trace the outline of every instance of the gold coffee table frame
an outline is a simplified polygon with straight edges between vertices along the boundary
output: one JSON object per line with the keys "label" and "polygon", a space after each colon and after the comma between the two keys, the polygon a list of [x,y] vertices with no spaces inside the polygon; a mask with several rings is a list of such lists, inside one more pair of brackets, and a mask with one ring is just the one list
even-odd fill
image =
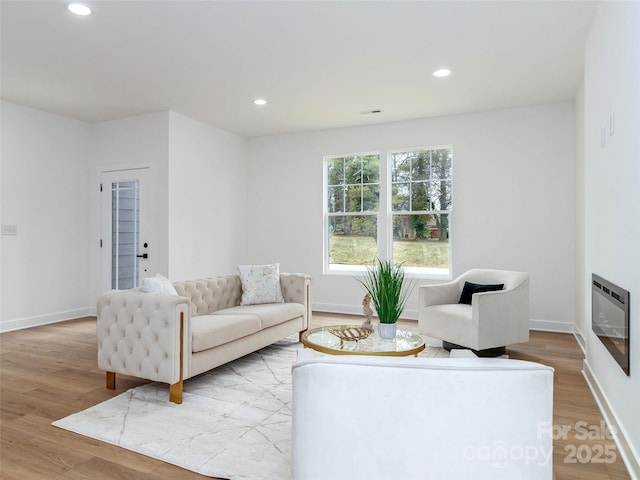
{"label": "gold coffee table frame", "polygon": [[330,329],[352,327],[356,328],[360,325],[331,325],[308,330],[302,334],[301,341],[305,347],[324,353],[335,355],[365,355],[388,356],[416,356],[425,349],[424,339],[418,334],[402,330],[397,330],[396,337],[390,340],[380,339],[376,328],[372,334],[365,339],[354,341],[342,340],[330,332]]}

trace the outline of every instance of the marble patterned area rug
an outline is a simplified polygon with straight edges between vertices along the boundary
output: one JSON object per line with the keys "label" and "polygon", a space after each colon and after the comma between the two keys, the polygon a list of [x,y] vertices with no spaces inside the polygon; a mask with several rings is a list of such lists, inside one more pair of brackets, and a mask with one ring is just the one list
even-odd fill
{"label": "marble patterned area rug", "polygon": [[[53,422],[55,426],[122,447],[207,476],[236,480],[290,479],[291,429],[291,368],[295,360],[296,350],[301,347],[295,335],[199,376],[185,381],[182,405],[168,402],[168,388],[166,384],[153,383],[134,388],[113,398],[88,409]],[[419,356],[432,357],[449,356],[442,348],[428,346]]]}

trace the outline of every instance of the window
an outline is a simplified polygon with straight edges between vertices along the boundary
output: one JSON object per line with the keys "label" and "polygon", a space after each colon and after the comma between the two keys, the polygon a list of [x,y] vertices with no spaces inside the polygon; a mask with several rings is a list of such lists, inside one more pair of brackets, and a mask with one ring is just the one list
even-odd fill
{"label": "window", "polygon": [[389,156],[391,176],[392,241],[392,257],[395,263],[401,263],[407,267],[416,267],[420,269],[427,269],[432,273],[448,273],[450,260],[449,237],[449,220],[452,198],[452,179],[451,175],[452,151],[449,146],[431,149],[393,152]]}
{"label": "window", "polygon": [[380,167],[380,158],[378,154],[368,154],[326,158],[326,225],[328,244],[326,256],[328,263],[338,269],[342,266],[371,264],[377,255],[378,220],[380,185],[379,175]]}
{"label": "window", "polygon": [[390,152],[385,161],[376,153],[330,157],[325,157],[325,271],[335,272],[356,270],[372,263],[377,255],[383,259],[389,258],[406,266],[410,272],[432,274],[448,274],[450,270],[449,223],[452,201],[452,147],[435,147],[430,148]]}

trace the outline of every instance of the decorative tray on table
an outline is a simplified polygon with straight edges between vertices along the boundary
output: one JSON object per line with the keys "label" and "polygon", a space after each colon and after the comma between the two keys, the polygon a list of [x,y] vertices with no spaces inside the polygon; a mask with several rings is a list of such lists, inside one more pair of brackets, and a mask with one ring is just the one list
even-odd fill
{"label": "decorative tray on table", "polygon": [[354,326],[338,326],[329,328],[329,332],[339,338],[343,341],[357,341],[366,339],[373,331],[362,327]]}

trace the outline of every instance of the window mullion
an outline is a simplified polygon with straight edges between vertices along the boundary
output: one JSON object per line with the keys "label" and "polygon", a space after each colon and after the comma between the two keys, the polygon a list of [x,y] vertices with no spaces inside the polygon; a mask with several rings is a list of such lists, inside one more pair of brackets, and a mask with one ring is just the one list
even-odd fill
{"label": "window mullion", "polygon": [[393,225],[391,213],[392,176],[391,177],[392,167],[388,152],[383,152],[380,157],[380,196],[378,220],[378,255],[380,259],[387,260],[392,258],[392,247]]}

